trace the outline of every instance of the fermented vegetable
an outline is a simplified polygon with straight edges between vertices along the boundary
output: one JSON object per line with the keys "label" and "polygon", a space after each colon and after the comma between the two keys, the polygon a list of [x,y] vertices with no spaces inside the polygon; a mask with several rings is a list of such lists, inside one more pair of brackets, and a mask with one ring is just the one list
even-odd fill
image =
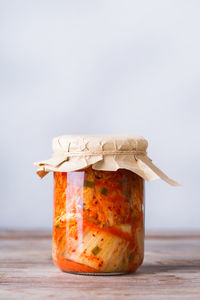
{"label": "fermented vegetable", "polygon": [[87,273],[108,273],[112,272],[116,273],[133,271],[142,263],[144,248],[143,195],[143,179],[134,173],[124,169],[120,169],[116,172],[106,171],[97,171],[90,167],[85,170],[65,173],[59,172],[54,172],[54,208],[53,247],[53,258],[55,263],[64,271]]}

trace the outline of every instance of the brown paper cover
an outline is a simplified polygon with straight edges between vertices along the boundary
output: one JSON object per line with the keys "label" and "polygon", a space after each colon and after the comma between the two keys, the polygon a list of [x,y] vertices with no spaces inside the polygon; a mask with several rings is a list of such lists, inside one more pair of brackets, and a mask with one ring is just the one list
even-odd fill
{"label": "brown paper cover", "polygon": [[83,169],[92,166],[92,168],[96,170],[115,171],[121,168],[127,169],[137,174],[147,181],[155,180],[159,177],[171,185],[176,186],[180,185],[176,181],[172,180],[153,164],[151,159],[147,155],[146,150],[149,142],[142,137],[134,135],[119,135],[115,136],[105,135],[66,135],[64,136],[60,136],[53,139],[53,157],[47,160],[34,163],[37,169],[37,173],[41,178],[50,172],[69,172]]}

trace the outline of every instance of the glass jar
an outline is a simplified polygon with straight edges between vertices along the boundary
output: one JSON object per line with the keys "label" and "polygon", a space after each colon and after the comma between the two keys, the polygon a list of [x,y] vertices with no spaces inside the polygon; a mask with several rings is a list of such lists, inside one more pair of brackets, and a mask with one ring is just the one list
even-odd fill
{"label": "glass jar", "polygon": [[53,259],[55,263],[62,271],[83,274],[110,275],[127,273],[135,270],[142,264],[144,253],[144,179],[149,181],[160,178],[173,186],[180,185],[175,181],[171,179],[153,164],[147,153],[148,141],[142,137],[134,135],[65,135],[53,138],[53,156],[49,159],[35,163],[38,175],[42,178],[50,172],[54,172],[54,215],[53,238]]}
{"label": "glass jar", "polygon": [[120,274],[130,272],[136,270],[142,263],[144,255],[144,180],[139,176],[129,170],[121,169],[114,171],[97,171],[89,167],[81,171],[65,172],[54,172],[54,215],[53,238],[53,258],[54,262],[62,271],[85,274],[107,275],[112,274]]}

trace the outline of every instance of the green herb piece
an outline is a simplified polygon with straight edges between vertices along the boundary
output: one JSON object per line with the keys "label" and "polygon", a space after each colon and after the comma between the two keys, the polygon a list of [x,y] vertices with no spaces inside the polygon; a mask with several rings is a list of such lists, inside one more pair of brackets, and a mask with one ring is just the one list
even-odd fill
{"label": "green herb piece", "polygon": [[84,180],[84,187],[86,187],[93,188],[94,186],[94,182],[86,180]]}
{"label": "green herb piece", "polygon": [[104,187],[101,189],[101,194],[103,195],[107,195],[108,193],[108,189]]}
{"label": "green herb piece", "polygon": [[101,250],[97,245],[95,248],[93,248],[91,252],[96,256]]}
{"label": "green herb piece", "polygon": [[125,184],[127,183],[127,177],[125,176],[123,176],[122,183]]}
{"label": "green herb piece", "polygon": [[134,258],[134,253],[130,253],[129,256],[129,261],[132,261]]}
{"label": "green herb piece", "polygon": [[137,219],[135,215],[133,218],[133,222],[136,222]]}
{"label": "green herb piece", "polygon": [[125,190],[124,193],[125,197],[130,198],[131,194],[130,190]]}
{"label": "green herb piece", "polygon": [[64,256],[65,252],[64,250],[61,254],[61,256]]}

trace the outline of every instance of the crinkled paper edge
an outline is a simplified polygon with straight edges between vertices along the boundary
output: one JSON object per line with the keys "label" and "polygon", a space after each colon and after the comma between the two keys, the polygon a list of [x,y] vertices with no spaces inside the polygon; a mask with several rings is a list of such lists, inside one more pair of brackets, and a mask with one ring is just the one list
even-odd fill
{"label": "crinkled paper edge", "polygon": [[159,178],[163,180],[169,184],[173,186],[180,186],[179,183],[170,178],[157,167],[153,164],[151,159],[146,155],[118,156],[120,155],[110,156],[94,156],[72,157],[67,159],[63,159],[63,157],[53,157],[48,160],[40,162],[36,162],[35,165],[37,169],[37,174],[42,178],[50,172],[69,172],[81,170],[86,168],[92,166],[93,169],[107,171],[115,171],[121,168],[129,170],[141,176],[144,180],[151,181]]}

